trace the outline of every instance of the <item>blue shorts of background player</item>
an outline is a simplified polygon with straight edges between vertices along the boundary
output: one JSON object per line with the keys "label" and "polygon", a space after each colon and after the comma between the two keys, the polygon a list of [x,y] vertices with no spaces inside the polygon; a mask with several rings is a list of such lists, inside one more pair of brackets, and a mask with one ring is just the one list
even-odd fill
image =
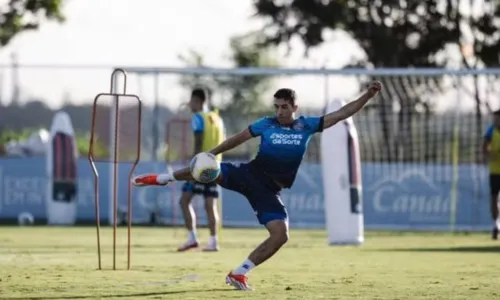
{"label": "blue shorts of background player", "polygon": [[288,215],[285,207],[280,197],[281,188],[277,183],[255,167],[248,163],[237,165],[230,163],[221,163],[222,181],[221,186],[225,188],[239,193],[245,196],[249,202],[257,217],[260,224],[265,225],[269,222],[275,220],[283,220],[288,221]]}
{"label": "blue shorts of background player", "polygon": [[182,189],[182,191],[185,192],[193,193],[195,195],[201,195],[205,197],[214,198],[219,198],[219,189],[216,183],[213,182],[209,183],[204,183],[193,181],[187,181],[183,184]]}

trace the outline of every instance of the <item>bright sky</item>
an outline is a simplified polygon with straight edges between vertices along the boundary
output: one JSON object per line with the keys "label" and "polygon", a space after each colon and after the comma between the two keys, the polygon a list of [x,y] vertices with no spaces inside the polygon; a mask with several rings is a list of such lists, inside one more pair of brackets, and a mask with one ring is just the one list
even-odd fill
{"label": "bright sky", "polygon": [[[12,53],[17,53],[20,64],[106,66],[110,68],[34,69],[22,68],[19,73],[22,89],[21,101],[27,98],[43,98],[53,107],[60,106],[67,95],[73,103],[89,102],[97,93],[109,91],[109,78],[112,65],[180,67],[184,66],[177,56],[192,48],[204,54],[206,63],[213,67],[228,67],[229,63],[226,58],[229,54],[229,37],[262,28],[263,22],[253,17],[252,0],[187,0],[179,1],[157,0],[67,0],[64,10],[67,20],[64,24],[44,23],[39,31],[24,33],[15,38],[7,47],[0,49],[0,65],[10,64]],[[328,34],[327,41],[320,47],[311,51],[308,58],[303,58],[304,49],[300,41],[293,41],[291,55],[285,56],[285,49],[279,49],[278,57],[283,67],[340,68],[354,56],[359,57],[362,50],[344,33]],[[297,91],[301,105],[322,107],[326,98],[338,97],[351,99],[357,92],[356,81],[331,77],[328,81],[319,76],[297,76],[274,81],[274,88],[291,87]],[[159,93],[161,101],[172,108],[176,108],[187,99],[189,93],[178,86],[179,76],[169,75],[160,78]],[[136,93],[148,104],[154,103],[155,87],[151,77],[129,75],[129,92]],[[12,72],[0,68],[0,94],[2,102],[9,103],[12,97]],[[449,95],[438,101],[438,107],[444,109],[456,106],[456,96]],[[475,104],[471,97],[467,101],[469,109]]]}
{"label": "bright sky", "polygon": [[[0,64],[9,64],[13,52],[17,53],[20,64],[68,65],[105,65],[166,66],[183,67],[178,55],[184,53],[189,49],[199,50],[204,54],[207,64],[214,67],[228,67],[229,63],[225,58],[229,53],[229,37],[261,28],[262,22],[253,17],[252,0],[185,0],[181,1],[149,0],[69,0],[64,8],[67,20],[64,24],[45,23],[39,31],[24,33],[17,37],[6,47],[0,50]],[[30,96],[37,96],[51,101],[51,107],[60,106],[64,97],[69,94],[72,102],[79,103],[93,98],[97,93],[109,90],[109,69],[48,69],[20,69],[20,78],[23,91],[21,99]],[[342,43],[330,43],[312,52],[309,59],[303,58],[303,47],[296,41],[290,56],[285,58],[282,50],[280,56],[281,64],[288,67],[341,67],[357,49],[354,43],[341,37]],[[287,85],[296,89],[301,99],[306,99],[308,106],[323,106],[325,87],[323,78],[298,76],[291,80],[278,81],[276,86]],[[176,85],[177,76],[161,77],[160,96],[172,107],[177,107],[181,100],[186,100],[187,94]],[[139,94],[147,104],[153,102],[154,86],[151,78],[130,76],[130,91]],[[0,75],[2,98],[5,104],[11,100],[12,73],[4,70]],[[333,86],[329,86],[330,94]],[[338,84],[339,89],[344,85]]]}

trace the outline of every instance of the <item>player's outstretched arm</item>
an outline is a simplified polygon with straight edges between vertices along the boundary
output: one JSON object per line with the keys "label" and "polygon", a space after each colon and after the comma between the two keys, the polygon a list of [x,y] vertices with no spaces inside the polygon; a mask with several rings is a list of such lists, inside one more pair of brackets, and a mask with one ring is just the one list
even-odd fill
{"label": "player's outstretched arm", "polygon": [[240,132],[230,137],[225,140],[220,144],[211,150],[209,152],[213,154],[213,155],[217,155],[225,152],[237,147],[253,137],[248,128],[246,128]]}
{"label": "player's outstretched arm", "polygon": [[381,86],[380,82],[376,81],[371,83],[367,91],[360,96],[359,98],[345,105],[337,111],[324,115],[324,124],[323,129],[328,128],[343,120],[348,118],[353,115],[361,109],[371,99],[381,90]]}
{"label": "player's outstretched arm", "polygon": [[[152,174],[145,174],[137,176],[132,179],[132,183],[137,186],[158,185],[165,185],[173,181],[177,180],[179,181],[194,180],[191,174],[189,167],[186,167],[175,171],[174,173]],[[228,138],[220,144],[211,150],[209,152],[215,155],[225,152],[234,148],[240,145],[246,141],[253,137],[248,128],[239,133],[232,136]]]}
{"label": "player's outstretched arm", "polygon": [[[214,154],[212,155],[217,155],[225,152],[237,147],[242,144],[246,141],[252,138],[252,136],[248,128],[230,137],[225,140],[220,144],[208,152]],[[180,169],[174,172],[173,175],[176,180],[193,180],[191,175],[190,170],[187,166],[186,168]]]}

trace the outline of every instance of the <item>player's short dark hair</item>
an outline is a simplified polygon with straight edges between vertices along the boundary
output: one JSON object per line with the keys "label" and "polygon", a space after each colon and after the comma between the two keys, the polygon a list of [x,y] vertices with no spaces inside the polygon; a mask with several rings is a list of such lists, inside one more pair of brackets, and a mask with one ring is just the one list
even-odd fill
{"label": "player's short dark hair", "polygon": [[493,115],[497,117],[500,117],[500,108],[499,110],[493,111]]}
{"label": "player's short dark hair", "polygon": [[277,90],[274,95],[274,98],[279,99],[283,99],[287,101],[289,101],[292,106],[295,105],[296,99],[296,92],[292,89],[287,88],[284,88]]}
{"label": "player's short dark hair", "polygon": [[202,101],[203,104],[206,101],[207,97],[207,93],[205,89],[201,87],[197,87],[199,88],[194,88],[191,93],[191,97],[196,97]]}

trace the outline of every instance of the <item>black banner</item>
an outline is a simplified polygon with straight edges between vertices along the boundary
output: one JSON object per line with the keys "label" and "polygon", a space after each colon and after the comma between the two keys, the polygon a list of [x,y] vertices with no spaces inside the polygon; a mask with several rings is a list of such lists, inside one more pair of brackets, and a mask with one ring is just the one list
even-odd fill
{"label": "black banner", "polygon": [[357,145],[350,131],[349,126],[346,121],[346,128],[348,132],[348,153],[349,175],[350,197],[350,201],[351,213],[356,214],[362,213],[362,196],[360,188],[361,185],[360,180],[362,175],[358,173],[360,169],[359,162],[356,157]]}

